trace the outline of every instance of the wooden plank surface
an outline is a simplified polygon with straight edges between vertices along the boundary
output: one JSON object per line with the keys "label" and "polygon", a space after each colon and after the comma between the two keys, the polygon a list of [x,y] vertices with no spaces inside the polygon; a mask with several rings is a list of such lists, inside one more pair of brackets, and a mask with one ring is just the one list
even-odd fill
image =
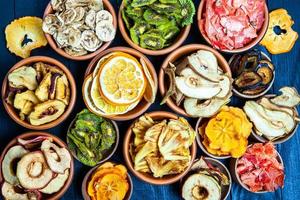
{"label": "wooden plank surface", "polygon": [[[257,200],[284,199],[288,200],[300,198],[300,137],[299,129],[296,134],[290,141],[278,146],[279,151],[283,158],[285,165],[286,176],[284,189],[271,193],[258,195],[249,193],[234,183],[229,199],[246,200],[252,199]],[[9,52],[6,47],[4,29],[9,22],[16,18],[24,16],[43,16],[44,9],[48,3],[48,0],[0,0],[0,82],[2,82],[5,75],[9,69],[20,59]],[[271,92],[276,92],[281,87],[286,85],[296,87],[300,92],[300,45],[298,40],[296,45],[290,53],[280,55],[272,56],[271,57],[276,68],[276,79]],[[67,128],[69,124],[74,117],[84,106],[81,94],[81,88],[83,81],[83,74],[89,62],[78,62],[70,61],[60,56],[48,46],[47,47],[36,50],[31,55],[45,55],[56,58],[68,66],[76,80],[78,95],[76,105],[71,115],[67,120],[57,127],[49,130],[49,132],[56,135],[65,140]],[[132,176],[134,183],[134,190],[132,200],[175,200],[179,199],[179,184],[174,184],[167,186],[154,186],[143,182]],[[28,130],[19,126],[10,119],[1,104],[0,109],[0,151],[14,137]],[[77,200],[82,199],[81,192],[81,183],[85,174],[90,169],[76,161],[75,164],[75,175],[72,185],[62,199],[67,200]],[[288,10],[295,21],[294,29],[300,33],[300,0],[269,0],[268,5],[271,10],[282,7]],[[117,151],[112,160],[116,162],[124,163],[122,155],[122,136],[132,121],[119,123],[121,134],[121,141]],[[199,33],[195,17],[189,37],[185,43],[204,43]],[[111,46],[128,46],[118,31],[116,38]],[[171,110],[166,106],[158,106],[162,98],[159,94],[156,103],[149,110]],[[158,72],[161,64],[165,56],[159,57],[150,57]],[[121,0],[111,0],[117,12]],[[234,105],[243,105],[244,102],[234,97]],[[194,4],[198,7],[200,0],[196,0]],[[196,120],[189,120],[194,126]],[[198,155],[204,155],[198,149]]]}

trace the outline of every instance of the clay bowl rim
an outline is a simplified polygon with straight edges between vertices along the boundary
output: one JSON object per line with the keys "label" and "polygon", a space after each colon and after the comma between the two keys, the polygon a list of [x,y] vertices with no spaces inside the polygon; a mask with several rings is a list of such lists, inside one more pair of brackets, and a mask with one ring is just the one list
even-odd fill
{"label": "clay bowl rim", "polygon": [[[270,191],[264,191],[266,190],[262,191],[254,192],[249,189],[249,187],[242,182],[236,169],[237,169],[237,165],[238,161],[240,158],[232,158],[230,162],[231,168],[233,168],[233,172],[232,172],[236,182],[245,189],[250,192],[253,193],[260,194],[267,193]],[[282,158],[280,154],[277,150],[276,148],[275,148],[277,155],[277,159],[279,162],[280,163],[284,166],[284,163]],[[256,143],[253,143],[249,145],[248,144],[247,149],[251,147],[251,146]]]}
{"label": "clay bowl rim", "polygon": [[[266,33],[268,29],[269,23],[269,12],[267,4],[265,2],[265,6],[264,10],[265,14],[265,19],[263,25],[260,30],[258,36],[249,43],[244,46],[244,47],[236,49],[230,50],[225,50],[217,49],[220,51],[224,53],[230,54],[237,53],[241,53],[253,48],[255,46],[260,43],[261,39],[262,40]],[[199,5],[197,13],[197,19],[198,29],[200,32],[200,33],[206,42],[211,46],[212,46],[210,41],[206,35],[205,36],[204,32],[201,27],[201,21],[203,13],[205,2],[207,0],[202,0]]]}
{"label": "clay bowl rim", "polygon": [[[84,200],[91,200],[87,192],[87,187],[88,181],[93,172],[99,167],[103,164],[103,163],[95,166],[87,172],[83,179],[82,184],[81,190]],[[131,197],[133,192],[133,182],[131,177],[129,173],[127,171],[127,179],[130,187],[127,192],[125,196],[124,200],[130,200]],[[118,163],[112,162],[113,164],[117,164]]]}
{"label": "clay bowl rim", "polygon": [[[10,68],[5,77],[3,81],[2,88],[2,101],[5,109],[9,116],[18,124],[26,128],[33,130],[44,130],[52,128],[58,125],[64,121],[65,121],[72,111],[75,105],[77,93],[76,88],[76,84],[73,75],[65,65],[56,59],[45,56],[35,56],[23,59],[15,64],[14,66]],[[69,104],[62,115],[58,118],[55,120],[45,124],[37,126],[33,125],[26,121],[22,121],[18,115],[17,110],[13,106],[8,104],[5,100],[6,93],[8,85],[8,75],[14,70],[23,66],[30,64],[36,63],[40,62],[49,64],[57,67],[63,71],[67,77],[69,82],[69,86],[71,94],[70,95],[70,99]]]}
{"label": "clay bowl rim", "polygon": [[[133,132],[131,130],[135,122],[135,120],[129,127],[126,132],[124,139],[123,146],[123,156],[126,164],[128,168],[136,177],[145,182],[148,183],[155,185],[166,185],[174,183],[178,181],[186,175],[189,171],[195,159],[197,152],[197,146],[195,140],[193,143],[191,147],[190,146],[191,156],[191,160],[188,167],[181,173],[179,174],[173,175],[169,175],[163,178],[156,178],[149,174],[136,171],[134,168],[129,152],[129,146],[132,139]],[[146,113],[155,120],[170,119],[177,119],[180,117],[175,114],[170,112],[162,111],[153,111],[155,112]]]}
{"label": "clay bowl rim", "polygon": [[[66,58],[77,61],[82,61],[91,59],[103,51],[108,48],[114,39],[112,41],[106,42],[103,43],[100,48],[95,51],[82,56],[74,56],[70,55],[63,50],[64,49],[59,48],[54,40],[52,35],[49,34],[44,32],[44,34],[48,42],[52,49],[60,55]],[[117,18],[116,13],[113,7],[109,1],[110,0],[102,0],[104,8],[112,14],[113,18],[113,25],[116,30],[117,30]],[[43,19],[49,14],[51,14],[53,13],[53,9],[52,8],[51,3],[49,3],[46,8],[44,12]]]}
{"label": "clay bowl rim", "polygon": [[[199,161],[201,157],[207,162],[211,164],[214,167],[218,169],[223,173],[226,174],[229,180],[229,183],[228,188],[226,192],[224,190],[225,195],[223,199],[227,199],[231,191],[233,181],[232,178],[230,171],[220,160],[206,156],[202,156],[199,158],[194,160],[193,164],[194,164],[198,161]],[[182,185],[183,181],[186,177],[187,176],[191,176],[188,174],[194,170],[192,170],[190,169],[189,173],[184,177],[180,180],[180,184],[182,188]],[[193,174],[192,172],[191,175]],[[220,192],[222,193],[222,191]],[[222,194],[220,195],[222,196]],[[221,187],[222,189],[222,186]]]}
{"label": "clay bowl rim", "polygon": [[[231,70],[228,63],[224,57],[216,50],[206,45],[200,44],[190,44],[181,47],[177,49],[170,54],[168,56],[163,62],[160,69],[159,74],[159,88],[161,96],[164,96],[167,90],[166,86],[165,85],[165,74],[163,69],[167,67],[169,64],[169,62],[174,62],[174,60],[178,60],[181,57],[189,55],[199,50],[206,50],[212,52],[216,57],[218,61],[219,66],[227,73],[232,77]],[[170,96],[165,103],[175,112],[186,117],[188,117],[197,118],[187,114],[182,106],[177,106],[173,99]],[[189,53],[184,53],[185,55],[184,54],[183,56],[183,52],[187,52]]]}
{"label": "clay bowl rim", "polygon": [[[288,141],[289,140],[294,136],[297,131],[298,127],[299,127],[299,123],[296,123],[295,127],[294,128],[290,133],[285,135],[284,137],[277,139],[271,142],[274,144],[281,144]],[[251,135],[259,142],[266,143],[271,141],[267,139],[262,136],[260,136],[256,133],[255,129],[252,128]],[[277,96],[274,94],[267,94],[260,98],[266,97],[267,98],[271,98]],[[299,116],[299,113],[296,108],[293,108],[294,111],[297,116]]]}
{"label": "clay bowl rim", "polygon": [[[139,59],[140,58],[144,58],[142,59],[146,62],[149,72],[150,70],[151,75],[154,80],[155,84],[155,91],[157,94],[158,86],[158,80],[156,71],[152,63],[151,62],[145,55],[138,51],[132,48],[120,46],[116,47],[110,48],[102,52],[95,57],[89,64],[85,72],[85,80],[89,74],[91,74],[101,58],[110,53],[119,51],[127,53]],[[120,115],[108,116],[103,116],[103,117],[118,121],[125,121],[133,119],[141,115],[148,110],[148,108],[153,104],[149,102],[148,102],[143,98],[142,98],[136,107],[130,111],[126,113]],[[84,89],[82,86],[82,94],[84,94]],[[84,100],[85,105],[89,108],[86,103]],[[100,114],[94,113],[98,116]],[[141,103],[143,104],[141,107]],[[89,110],[92,112],[90,109]]]}
{"label": "clay bowl rim", "polygon": [[206,149],[202,143],[202,139],[200,135],[199,130],[198,130],[201,124],[202,121],[203,123],[203,120],[208,119],[210,118],[199,118],[197,121],[195,128],[196,134],[196,139],[197,143],[200,148],[206,155],[215,159],[219,159],[223,160],[226,159],[231,158],[231,155],[221,156],[219,156],[209,153]]}
{"label": "clay bowl rim", "polygon": [[164,55],[169,53],[180,47],[187,38],[191,29],[191,25],[186,26],[181,29],[181,31],[177,37],[174,41],[174,43],[170,46],[169,47],[158,50],[152,50],[144,48],[141,47],[133,42],[129,36],[127,29],[127,28],[124,23],[122,16],[122,11],[124,8],[124,4],[122,1],[122,3],[119,10],[118,17],[118,24],[121,34],[126,42],[133,48],[147,55],[156,56]]}
{"label": "clay bowl rim", "polygon": [[[118,147],[120,138],[119,129],[117,124],[114,120],[108,119],[104,117],[101,117],[108,121],[110,121],[113,125],[116,132],[116,139],[113,145],[109,150],[106,157],[98,162],[95,166],[99,165],[105,162],[111,158],[115,153]],[[67,146],[73,157],[82,164],[86,166],[89,166],[87,165],[86,165],[80,161],[75,153],[69,147],[69,139],[67,134],[66,135],[66,140]],[[73,128],[75,122],[77,118],[77,115],[71,122],[68,128],[68,129],[67,133],[68,133],[71,128]],[[92,167],[94,167],[93,165]]]}
{"label": "clay bowl rim", "polygon": [[[276,75],[276,70],[274,65],[273,76],[272,80],[267,88],[263,91],[262,92],[255,95],[250,95],[244,94],[240,92],[236,89],[235,88],[233,84],[232,86],[232,90],[234,95],[241,98],[248,99],[256,99],[265,95],[272,87],[275,81]],[[266,59],[272,63],[272,61],[270,57],[265,53],[262,51],[260,51],[264,59]],[[229,65],[229,67],[235,57],[236,56],[239,54],[235,54],[233,55],[232,55],[228,62]],[[233,78],[234,80],[236,79],[234,78]]]}
{"label": "clay bowl rim", "polygon": [[[13,146],[17,144],[17,139],[20,138],[24,139],[31,138],[39,136],[44,136],[51,137],[58,146],[66,148],[69,152],[71,154],[66,144],[58,137],[47,132],[41,131],[27,131],[15,137],[8,143],[4,149],[1,154],[0,161],[0,168],[1,168],[4,157],[8,150]],[[48,200],[54,200],[58,199],[64,195],[64,194],[68,189],[72,183],[73,178],[74,174],[74,161],[72,155],[71,157],[71,166],[69,170],[70,171],[69,176],[69,177],[62,188],[57,192],[53,194],[52,195],[46,195],[50,197],[44,199]],[[2,169],[0,172],[0,183],[4,182],[4,179],[2,173]],[[2,192],[0,195],[2,196]]]}

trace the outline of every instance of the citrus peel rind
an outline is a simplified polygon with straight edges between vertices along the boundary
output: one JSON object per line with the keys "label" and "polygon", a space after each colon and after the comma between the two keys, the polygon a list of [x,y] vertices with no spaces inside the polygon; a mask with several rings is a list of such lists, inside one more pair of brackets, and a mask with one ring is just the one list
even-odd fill
{"label": "citrus peel rind", "polygon": [[147,79],[147,84],[144,95],[145,100],[150,103],[154,103],[157,91],[157,84],[155,84],[155,82],[149,70],[145,61],[141,57],[140,62],[143,68],[143,70]]}
{"label": "citrus peel rind", "polygon": [[[47,41],[44,35],[42,28],[42,19],[41,19],[37,17],[33,17],[27,16],[29,17],[23,17],[12,22],[6,27],[5,32],[7,44],[7,48],[13,53],[20,57],[25,58],[29,57],[32,50],[47,45]],[[27,36],[28,42],[24,44],[23,44]]]}

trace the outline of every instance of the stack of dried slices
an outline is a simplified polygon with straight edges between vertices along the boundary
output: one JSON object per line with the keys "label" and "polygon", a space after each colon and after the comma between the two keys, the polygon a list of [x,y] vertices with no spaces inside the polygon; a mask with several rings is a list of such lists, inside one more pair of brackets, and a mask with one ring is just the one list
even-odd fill
{"label": "stack of dried slices", "polygon": [[134,57],[126,53],[120,52],[113,52],[101,58],[98,63],[92,74],[88,75],[85,80],[83,86],[83,95],[85,103],[91,111],[102,116],[110,116],[124,114],[135,108],[141,100],[143,98],[149,102],[153,103],[156,95],[155,84],[146,64],[143,59],[139,61]]}

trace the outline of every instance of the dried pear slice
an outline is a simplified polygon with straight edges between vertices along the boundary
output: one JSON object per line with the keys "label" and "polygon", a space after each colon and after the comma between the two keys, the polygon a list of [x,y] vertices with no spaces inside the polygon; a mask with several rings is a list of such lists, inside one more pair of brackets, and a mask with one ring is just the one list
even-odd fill
{"label": "dried pear slice", "polygon": [[37,75],[37,73],[35,69],[31,67],[27,66],[23,66],[17,69],[16,69],[9,73],[8,77],[9,85],[13,88],[24,88],[24,87],[30,90],[34,90],[38,87],[38,83],[36,79]]}
{"label": "dried pear slice", "polygon": [[17,93],[15,96],[14,102],[14,106],[15,108],[20,110],[20,115],[22,119],[24,119],[24,115],[28,115],[33,109],[34,105],[38,104],[39,102],[39,101],[34,92],[30,90],[28,90],[22,93]]}
{"label": "dried pear slice", "polygon": [[30,114],[28,117],[31,124],[36,126],[48,123],[55,120],[61,116],[64,113],[66,106],[62,101],[58,100],[48,100],[48,101],[38,104],[34,107],[34,109]]}
{"label": "dried pear slice", "polygon": [[300,104],[300,96],[295,88],[291,87],[284,87],[279,90],[282,94],[281,95],[276,97],[270,100],[273,102],[273,103],[279,106],[294,107]]}
{"label": "dried pear slice", "polygon": [[25,155],[20,160],[17,165],[17,174],[16,174],[22,187],[26,189],[34,190],[35,189],[39,189],[44,187],[51,181],[53,177],[53,173],[48,166],[44,157],[43,153],[40,151],[35,151],[37,152],[32,152]]}
{"label": "dried pear slice", "polygon": [[[23,17],[12,22],[6,27],[5,32],[7,44],[7,48],[13,53],[23,58],[26,58],[30,56],[31,50],[47,45],[47,41],[45,37],[44,33],[42,29],[42,23],[43,23],[42,19],[41,19],[37,17]],[[24,41],[26,37],[32,41],[30,41],[23,45],[23,41]]]}
{"label": "dried pear slice", "polygon": [[13,161],[24,156],[28,152],[24,147],[20,145],[17,145],[10,148],[5,155],[3,160],[2,163],[2,173],[5,181],[9,183],[10,184],[15,185],[19,183],[18,178],[17,178],[13,169]]}
{"label": "dried pear slice", "polygon": [[140,60],[140,62],[143,68],[145,76],[146,76],[148,84],[147,85],[145,90],[144,97],[149,103],[154,103],[157,91],[157,86],[154,81],[153,77],[152,77],[150,72],[148,68],[146,63],[142,57]]}

